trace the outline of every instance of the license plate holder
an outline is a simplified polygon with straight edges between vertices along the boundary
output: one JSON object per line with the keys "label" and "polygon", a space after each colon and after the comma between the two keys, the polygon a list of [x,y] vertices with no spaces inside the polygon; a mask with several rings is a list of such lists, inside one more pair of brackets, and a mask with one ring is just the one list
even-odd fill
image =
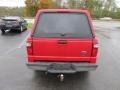
{"label": "license plate holder", "polygon": [[69,63],[65,64],[67,63],[53,63],[49,65],[47,69],[48,72],[53,73],[75,73],[76,72],[75,69],[74,65],[73,65]]}

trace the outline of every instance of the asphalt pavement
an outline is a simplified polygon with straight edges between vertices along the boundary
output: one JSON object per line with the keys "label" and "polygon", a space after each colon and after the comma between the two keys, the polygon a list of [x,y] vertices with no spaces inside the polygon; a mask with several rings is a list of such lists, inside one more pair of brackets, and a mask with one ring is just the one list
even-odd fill
{"label": "asphalt pavement", "polygon": [[56,77],[56,75],[50,75],[52,74],[45,75],[44,73],[38,72],[34,72],[34,71],[27,68],[26,65],[27,60],[26,55],[25,41],[30,31],[30,30],[25,31],[20,34],[15,32],[9,32],[4,35],[0,35],[0,90],[120,90],[120,28],[116,28],[120,26],[120,22],[116,21],[94,21],[94,24],[97,35],[99,37],[100,41],[100,46],[98,58],[98,62],[96,63],[100,66],[96,69],[98,70],[87,72],[89,73],[83,72],[72,75],[67,75],[65,76],[65,80],[64,82],[60,82]]}

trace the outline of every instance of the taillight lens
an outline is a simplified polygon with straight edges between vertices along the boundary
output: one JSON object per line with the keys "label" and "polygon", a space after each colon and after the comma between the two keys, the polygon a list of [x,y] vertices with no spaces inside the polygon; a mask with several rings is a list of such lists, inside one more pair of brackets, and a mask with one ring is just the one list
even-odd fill
{"label": "taillight lens", "polygon": [[31,47],[32,45],[32,43],[31,42],[27,42],[26,45],[27,47]]}
{"label": "taillight lens", "polygon": [[93,48],[94,47],[95,48],[99,48],[100,46],[98,43],[94,44]]}
{"label": "taillight lens", "polygon": [[27,41],[26,45],[27,49],[27,53],[30,55],[32,55],[33,54],[32,43],[31,41]]}
{"label": "taillight lens", "polygon": [[95,38],[93,41],[93,47],[92,56],[95,57],[96,57],[98,52],[98,48],[100,47],[98,40],[98,39]]}

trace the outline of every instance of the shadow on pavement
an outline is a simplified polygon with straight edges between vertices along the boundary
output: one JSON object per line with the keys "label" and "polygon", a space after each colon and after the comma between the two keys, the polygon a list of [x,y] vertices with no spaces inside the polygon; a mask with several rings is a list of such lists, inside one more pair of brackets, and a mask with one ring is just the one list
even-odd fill
{"label": "shadow on pavement", "polygon": [[14,31],[10,30],[12,31],[6,31],[6,33],[4,34],[0,34],[3,36],[16,36],[22,34],[22,33],[28,31],[26,30],[20,33],[18,31]]}
{"label": "shadow on pavement", "polygon": [[[65,76],[65,80],[62,82],[61,83],[57,77],[57,74],[47,74],[47,75],[43,72],[36,71],[35,70],[34,75],[32,79],[32,82],[36,85],[41,85],[42,87],[46,87],[46,90],[50,88],[51,88],[51,90],[55,89],[56,90],[70,90],[68,89],[73,90],[74,90],[75,87],[77,90],[77,87],[80,88],[78,87],[83,88],[87,85],[84,84],[86,83],[88,84],[89,80],[89,72],[82,72],[74,74],[66,74]],[[35,87],[34,85],[33,87]]]}

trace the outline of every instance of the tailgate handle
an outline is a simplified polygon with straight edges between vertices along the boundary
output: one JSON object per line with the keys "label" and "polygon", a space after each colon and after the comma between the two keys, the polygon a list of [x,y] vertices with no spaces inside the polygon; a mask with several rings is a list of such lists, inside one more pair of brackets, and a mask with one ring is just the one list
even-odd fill
{"label": "tailgate handle", "polygon": [[67,44],[67,40],[58,40],[58,44]]}

